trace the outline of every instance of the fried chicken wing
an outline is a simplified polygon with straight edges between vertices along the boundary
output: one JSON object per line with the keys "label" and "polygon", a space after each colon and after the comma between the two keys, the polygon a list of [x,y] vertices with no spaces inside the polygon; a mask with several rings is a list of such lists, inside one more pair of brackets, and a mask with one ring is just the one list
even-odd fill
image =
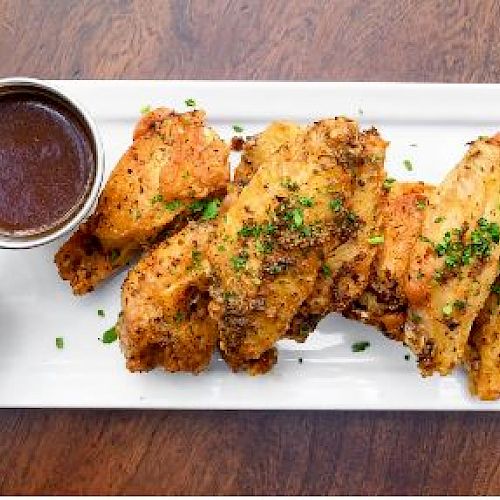
{"label": "fried chicken wing", "polygon": [[131,371],[147,371],[159,365],[169,372],[184,371],[197,373],[204,369],[209,363],[217,342],[217,324],[207,313],[210,267],[206,257],[208,246],[214,230],[213,223],[191,223],[173,237],[160,243],[141,258],[135,267],[131,269],[122,287],[122,311],[117,327],[122,348],[127,361],[127,368]]}
{"label": "fried chicken wing", "polygon": [[410,257],[409,276],[405,289],[410,308],[405,330],[405,341],[418,357],[421,371],[425,376],[437,372],[445,376],[462,360],[473,321],[485,302],[497,274],[500,254],[500,134],[490,139],[478,139],[472,145],[462,161],[451,171],[429,199],[429,206],[425,211],[421,237],[416,243]]}
{"label": "fried chicken wing", "polygon": [[495,400],[500,398],[500,281],[498,277],[487,300],[487,301],[474,322],[468,344],[466,348],[465,362],[469,376],[469,384],[471,392],[483,400]]}
{"label": "fried chicken wing", "polygon": [[287,330],[290,322],[302,302],[312,291],[321,263],[322,250],[327,243],[333,248],[354,235],[358,227],[357,219],[349,209],[349,202],[354,186],[354,174],[359,166],[361,147],[357,125],[348,119],[322,120],[287,141],[275,141],[280,147],[270,146],[276,155],[265,155],[266,160],[257,169],[217,227],[214,244],[209,251],[209,259],[213,267],[215,282],[212,292],[214,299],[210,307],[219,327],[219,346],[224,358],[234,371],[245,369],[251,373],[261,373],[268,370],[276,359],[274,344]]}
{"label": "fried chicken wing", "polygon": [[286,336],[301,342],[305,341],[309,333],[313,331],[319,321],[329,313],[343,311],[358,297],[367,286],[371,267],[377,248],[371,241],[379,236],[379,227],[380,223],[379,208],[385,174],[384,168],[385,152],[387,144],[373,128],[360,136],[360,149],[358,163],[354,178],[355,184],[350,203],[351,216],[356,218],[359,229],[356,235],[339,246],[331,246],[328,240],[323,248],[323,262],[313,290],[296,315]]}
{"label": "fried chicken wing", "polygon": [[410,254],[421,232],[424,214],[427,207],[427,200],[434,187],[420,183],[399,183],[395,182],[388,185],[389,190],[383,199],[380,213],[381,219],[381,233],[383,237],[383,242],[375,247],[377,252],[373,262],[368,285],[361,295],[344,312],[345,316],[362,321],[377,327],[390,337],[396,340],[402,340],[408,304],[404,291],[404,286],[408,270]]}
{"label": "fried chicken wing", "polygon": [[159,108],[144,116],[135,128],[133,144],[120,160],[111,174],[101,195],[95,212],[61,248],[54,258],[61,278],[69,281],[75,294],[87,293],[133,257],[138,250],[151,244],[164,232],[174,232],[183,227],[191,216],[190,206],[196,201],[224,194],[229,181],[228,146],[210,129],[205,126],[205,114],[201,111],[178,114],[166,108]]}

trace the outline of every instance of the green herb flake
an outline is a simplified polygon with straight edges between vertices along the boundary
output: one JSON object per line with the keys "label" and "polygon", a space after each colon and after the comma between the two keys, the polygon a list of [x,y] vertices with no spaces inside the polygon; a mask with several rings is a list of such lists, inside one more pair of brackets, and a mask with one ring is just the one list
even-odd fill
{"label": "green herb flake", "polygon": [[303,196],[298,198],[299,203],[303,206],[307,207],[311,207],[314,205],[314,201],[313,200],[311,197]]}
{"label": "green herb flake", "polygon": [[330,201],[329,204],[330,209],[334,212],[337,213],[341,211],[343,207],[343,201],[339,198],[337,198]]}
{"label": "green herb flake", "polygon": [[198,269],[201,267],[201,263],[202,253],[198,250],[192,250],[192,261],[190,266],[189,267],[190,271],[192,269]]}
{"label": "green herb flake", "polygon": [[422,210],[424,210],[426,207],[427,206],[426,201],[422,200],[417,200],[416,205],[417,209]]}
{"label": "green herb flake", "polygon": [[100,317],[105,317],[105,313],[103,309],[98,309],[97,311],[97,315]]}
{"label": "green herb flake", "polygon": [[500,284],[498,283],[494,283],[490,288],[493,293],[500,295]]}
{"label": "green herb flake", "polygon": [[248,254],[245,250],[236,255],[232,257],[231,258],[231,263],[235,271],[240,271],[246,268],[247,263],[248,259]]}
{"label": "green herb flake", "polygon": [[175,211],[179,209],[182,205],[182,202],[178,200],[173,200],[165,203],[164,206],[168,211]]}
{"label": "green herb flake", "polygon": [[303,210],[300,208],[295,208],[285,214],[285,220],[286,220],[291,223],[290,224],[290,229],[298,229],[302,227],[304,223],[304,217]]}
{"label": "green herb flake", "polygon": [[256,249],[259,253],[268,254],[272,252],[274,247],[273,243],[270,241],[264,240],[266,241],[257,240],[255,246],[256,244]]}
{"label": "green herb flake", "polygon": [[423,278],[424,276],[424,272],[423,274],[421,270],[420,269],[417,273],[416,278],[419,280]]}
{"label": "green herb flake", "polygon": [[202,200],[196,200],[189,205],[189,209],[192,213],[196,213],[203,212],[204,208],[205,210],[206,203]]}
{"label": "green herb flake", "polygon": [[235,124],[234,124],[232,128],[233,128],[233,130],[237,133],[242,133],[244,129],[243,128],[241,125]]}
{"label": "green herb flake", "polygon": [[185,105],[188,107],[196,107],[196,103],[195,99],[191,98],[189,98],[185,100]]}
{"label": "green herb flake", "polygon": [[360,341],[352,344],[351,348],[352,352],[361,352],[365,351],[369,346],[370,348],[370,342],[366,341]]}
{"label": "green herb flake", "polygon": [[219,199],[213,199],[208,202],[205,207],[203,211],[202,218],[204,220],[211,220],[216,218],[219,212],[219,209],[221,202]]}
{"label": "green herb flake", "polygon": [[151,204],[155,205],[154,204],[159,202],[163,202],[164,197],[160,194],[157,194],[151,198]]}
{"label": "green herb flake", "polygon": [[453,305],[449,303],[442,308],[442,311],[443,315],[448,316],[449,316],[452,314],[453,310]]}
{"label": "green herb flake", "polygon": [[181,323],[185,318],[185,313],[181,311],[177,311],[175,315],[174,316],[174,321],[177,323]]}
{"label": "green herb flake", "polygon": [[466,301],[462,300],[455,300],[453,304],[454,308],[462,311],[466,309]]}
{"label": "green herb flake", "polygon": [[393,185],[396,181],[396,179],[392,178],[386,178],[383,183],[383,189],[387,190],[388,192],[392,187],[392,183]]}
{"label": "green herb flake", "polygon": [[434,219],[435,224],[436,223],[440,223],[443,222],[446,218],[447,217],[441,216],[440,216]]}
{"label": "green herb flake", "polygon": [[411,171],[413,170],[413,166],[410,160],[406,159],[403,162],[403,164],[405,168],[407,171]]}
{"label": "green herb flake", "polygon": [[140,113],[144,115],[151,112],[151,108],[152,109],[150,105],[145,105],[147,106],[143,106],[140,110]]}
{"label": "green herb flake", "polygon": [[57,349],[63,349],[64,347],[64,338],[62,337],[56,337],[55,340],[55,344]]}
{"label": "green herb flake", "polygon": [[368,243],[372,245],[376,245],[383,244],[384,242],[384,236],[382,235],[375,235],[377,236],[373,236],[368,239]]}
{"label": "green herb flake", "polygon": [[226,247],[224,245],[220,244],[219,246],[218,244],[217,250],[220,252],[224,252],[226,251]]}
{"label": "green herb flake", "polygon": [[115,327],[112,327],[104,332],[104,333],[101,340],[103,344],[108,344],[112,343],[116,341],[118,337]]}
{"label": "green herb flake", "polygon": [[332,275],[332,273],[331,269],[328,264],[324,263],[323,264],[321,268],[321,273],[325,276],[327,277]]}

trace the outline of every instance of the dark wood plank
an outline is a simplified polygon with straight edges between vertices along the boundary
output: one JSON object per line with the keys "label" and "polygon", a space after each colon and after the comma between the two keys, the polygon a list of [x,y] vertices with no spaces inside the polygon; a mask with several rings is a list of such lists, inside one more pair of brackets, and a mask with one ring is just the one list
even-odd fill
{"label": "dark wood plank", "polygon": [[0,412],[0,490],[2,494],[99,494],[187,494],[221,493],[226,494],[382,494],[492,494],[500,492],[500,460],[498,415],[491,413],[476,414],[321,412],[140,412],[11,410]]}
{"label": "dark wood plank", "polygon": [[[240,493],[343,494],[500,494],[500,419],[493,413],[243,412],[155,412],[4,410],[0,412],[0,493],[88,493],[152,493],[235,494]],[[324,0],[160,1],[0,0],[0,76],[27,75],[45,78],[155,78],[354,80],[399,80],[465,82],[495,82],[500,80],[500,2],[492,0],[387,0]]]}

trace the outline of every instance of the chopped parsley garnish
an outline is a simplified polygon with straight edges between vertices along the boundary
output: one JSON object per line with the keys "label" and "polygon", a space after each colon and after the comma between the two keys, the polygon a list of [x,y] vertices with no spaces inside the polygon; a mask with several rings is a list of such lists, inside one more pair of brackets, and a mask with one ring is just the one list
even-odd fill
{"label": "chopped parsley garnish", "polygon": [[185,313],[181,311],[177,311],[174,317],[174,321],[177,323],[181,323],[185,318]]}
{"label": "chopped parsley garnish", "polygon": [[387,190],[387,191],[391,189],[393,183],[396,182],[396,179],[392,178],[386,178],[383,183],[383,189]]}
{"label": "chopped parsley garnish", "polygon": [[410,160],[407,159],[403,161],[403,164],[407,171],[411,171],[413,170],[413,166]]}
{"label": "chopped parsley garnish", "polygon": [[440,223],[443,222],[446,218],[447,217],[441,216],[440,216],[434,219],[435,224],[436,223]]}
{"label": "chopped parsley garnish", "polygon": [[424,210],[425,209],[427,205],[425,201],[423,200],[417,200],[416,205],[417,209],[422,210]]}
{"label": "chopped parsley garnish", "polygon": [[330,201],[329,204],[330,209],[337,213],[341,211],[343,207],[343,201],[339,198],[337,198]]}
{"label": "chopped parsley garnish", "polygon": [[459,310],[465,310],[467,303],[466,305],[466,301],[462,300],[455,300],[453,304],[454,307]]}
{"label": "chopped parsley garnish", "polygon": [[191,264],[188,268],[188,270],[197,269],[199,269],[201,265],[201,261],[202,253],[198,250],[192,250],[192,260]]}
{"label": "chopped parsley garnish", "polygon": [[243,128],[241,125],[234,124],[232,128],[233,128],[233,130],[237,133],[242,133],[244,129]]}
{"label": "chopped parsley garnish", "polygon": [[175,211],[179,209],[182,205],[182,202],[178,200],[173,200],[169,202],[166,202],[164,205],[167,210],[171,211]]}
{"label": "chopped parsley garnish", "polygon": [[255,246],[256,244],[256,250],[260,253],[262,253],[267,254],[272,252],[274,246],[272,242],[270,241],[263,241],[257,240]]}
{"label": "chopped parsley garnish", "polygon": [[332,272],[330,267],[325,263],[324,262],[321,268],[321,273],[325,276],[331,276]]}
{"label": "chopped parsley garnish", "polygon": [[196,200],[189,205],[189,210],[194,213],[202,212],[205,208],[206,204],[203,200]]}
{"label": "chopped parsley garnish", "polygon": [[314,203],[313,199],[311,197],[303,196],[298,198],[299,203],[303,206],[308,207],[312,207]]}
{"label": "chopped parsley garnish", "polygon": [[443,315],[448,316],[449,316],[452,314],[453,310],[453,305],[449,303],[442,308],[442,311]]}
{"label": "chopped parsley garnish", "polygon": [[376,235],[378,236],[373,236],[368,239],[368,243],[372,245],[384,244],[384,236],[382,235]]}
{"label": "chopped parsley garnish", "polygon": [[207,220],[215,219],[217,216],[219,212],[219,208],[221,203],[219,199],[213,199],[208,202],[205,207],[203,211],[202,219]]}
{"label": "chopped parsley garnish", "polygon": [[247,252],[245,251],[241,251],[238,255],[231,257],[231,262],[233,267],[235,271],[240,271],[246,268],[247,262],[249,257]]}
{"label": "chopped parsley garnish", "polygon": [[187,99],[185,101],[186,106],[190,107],[194,107],[196,106],[196,102],[195,99],[191,98]]}
{"label": "chopped parsley garnish", "polygon": [[258,225],[248,225],[250,226],[245,225],[238,231],[238,235],[245,237],[257,237],[261,234],[262,230],[262,227]]}
{"label": "chopped parsley garnish", "polygon": [[226,247],[224,245],[220,244],[221,245],[218,245],[217,249],[219,252],[223,252],[226,251]]}
{"label": "chopped parsley garnish", "polygon": [[64,338],[62,337],[56,337],[55,340],[55,344],[58,349],[63,349],[64,347]]}
{"label": "chopped parsley garnish", "polygon": [[351,348],[352,352],[360,352],[365,351],[369,346],[370,348],[370,342],[366,341],[360,341],[352,344]]}
{"label": "chopped parsley garnish", "polygon": [[295,208],[285,214],[285,220],[286,220],[290,222],[290,228],[293,229],[298,229],[302,227],[304,223],[304,217],[303,210],[300,208]]}
{"label": "chopped parsley garnish", "polygon": [[491,290],[492,292],[497,294],[500,295],[500,285],[499,283],[495,283],[491,286]]}
{"label": "chopped parsley garnish", "polygon": [[140,110],[141,115],[142,114],[146,114],[150,112],[151,110],[151,106],[149,105],[145,105],[147,106],[143,106]]}
{"label": "chopped parsley garnish", "polygon": [[118,337],[115,326],[105,331],[102,337],[102,343],[107,344],[112,343],[117,340]]}
{"label": "chopped parsley garnish", "polygon": [[164,197],[160,194],[156,194],[156,195],[152,197],[151,202],[151,204],[154,204],[159,202],[163,202]]}
{"label": "chopped parsley garnish", "polygon": [[485,218],[481,218],[477,221],[478,227],[471,232],[469,243],[464,242],[464,230],[460,228],[456,228],[446,232],[441,242],[433,246],[437,255],[444,258],[445,269],[451,269],[470,264],[473,259],[485,259],[491,255],[492,244],[498,244],[500,240],[500,226],[496,223],[489,223]]}
{"label": "chopped parsley garnish", "polygon": [[105,317],[105,313],[103,309],[98,309],[97,311],[97,315],[100,317]]}

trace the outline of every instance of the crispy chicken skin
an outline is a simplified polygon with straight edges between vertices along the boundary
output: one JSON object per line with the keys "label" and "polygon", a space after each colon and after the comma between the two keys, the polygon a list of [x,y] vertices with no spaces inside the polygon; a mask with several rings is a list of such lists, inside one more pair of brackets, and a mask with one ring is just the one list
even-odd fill
{"label": "crispy chicken skin", "polygon": [[465,364],[469,375],[469,384],[471,392],[483,400],[495,400],[500,398],[500,279],[498,278],[484,306],[474,322],[468,344],[466,348]]}
{"label": "crispy chicken skin", "polygon": [[127,368],[131,371],[147,371],[159,365],[169,372],[185,371],[197,373],[203,370],[209,363],[216,346],[217,336],[217,326],[215,321],[210,318],[207,312],[210,269],[206,256],[208,244],[213,234],[213,224],[191,222],[181,231],[167,240],[160,243],[142,257],[137,264],[129,273],[122,287],[122,311],[117,326],[121,345],[127,361]]}
{"label": "crispy chicken skin", "polygon": [[[246,370],[253,374],[267,371],[276,360],[274,345],[284,334],[303,300],[311,293],[321,265],[323,249],[327,244],[334,248],[354,235],[358,227],[357,220],[349,210],[349,200],[354,187],[354,174],[359,165],[361,151],[360,134],[356,123],[346,119],[322,120],[283,142],[279,140],[269,148],[277,153],[268,155],[217,226],[214,242],[209,251],[209,258],[214,271],[213,301],[210,306],[212,316],[217,320],[219,328],[219,346],[224,358],[234,371]],[[335,199],[338,203],[333,210],[332,203]],[[274,124],[275,130],[280,130],[280,125]]]}
{"label": "crispy chicken skin", "polygon": [[381,233],[384,237],[383,243],[376,246],[376,253],[367,287],[361,295],[344,312],[345,316],[362,321],[377,327],[390,337],[396,340],[402,340],[408,304],[404,291],[404,284],[407,277],[410,254],[421,232],[424,214],[427,206],[428,198],[434,187],[420,183],[393,183],[384,197],[381,205]]}
{"label": "crispy chicken skin", "polygon": [[372,129],[360,135],[360,152],[354,178],[354,188],[350,203],[350,210],[356,217],[359,229],[355,235],[339,246],[332,246],[328,240],[323,248],[323,262],[313,290],[296,315],[286,336],[302,342],[306,339],[308,334],[313,331],[319,321],[329,313],[346,309],[362,292],[366,288],[370,274],[371,266],[377,250],[376,246],[370,243],[370,238],[380,234],[379,207],[385,175],[384,166],[385,152],[387,144],[378,134],[376,130]]}
{"label": "crispy chicken skin", "polygon": [[229,180],[228,147],[212,130],[205,127],[205,114],[201,111],[178,114],[166,108],[159,108],[141,118],[133,134],[133,144],[122,157],[111,174],[101,195],[95,212],[61,248],[54,258],[61,278],[69,281],[75,295],[87,293],[133,257],[138,250],[153,243],[161,233],[167,231],[174,232],[183,227],[190,215],[189,205],[192,201],[225,194]]}
{"label": "crispy chicken skin", "polygon": [[429,206],[426,210],[422,230],[422,236],[416,243],[410,257],[409,273],[405,291],[409,301],[410,308],[405,329],[405,341],[418,357],[421,371],[425,376],[437,372],[445,376],[462,360],[472,324],[487,298],[498,271],[498,263],[500,255],[499,235],[500,211],[500,134],[492,138],[476,140],[457,167],[451,171],[429,199]]}

